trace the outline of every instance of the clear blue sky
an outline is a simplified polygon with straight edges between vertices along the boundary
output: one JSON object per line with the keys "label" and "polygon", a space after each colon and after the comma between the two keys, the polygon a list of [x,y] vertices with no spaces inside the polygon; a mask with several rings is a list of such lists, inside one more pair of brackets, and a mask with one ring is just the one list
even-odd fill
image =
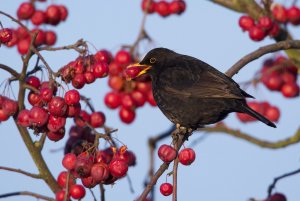
{"label": "clear blue sky", "polygon": [[[284,149],[276,150],[263,149],[256,146],[229,136],[220,134],[210,136],[194,147],[197,155],[196,162],[189,167],[179,167],[179,183],[178,200],[196,201],[200,200],[213,201],[245,201],[251,197],[262,199],[266,196],[268,186],[276,176],[299,168],[300,145],[295,145]],[[246,33],[242,32],[237,24],[240,14],[225,9],[208,1],[201,1],[187,0],[187,11],[180,17],[174,16],[164,19],[154,14],[147,19],[146,29],[155,42],[154,46],[163,46],[201,59],[214,66],[223,72],[243,56],[263,45],[269,44],[274,41],[267,39],[258,43],[250,41]],[[106,48],[114,52],[123,44],[132,44],[136,37],[139,29],[142,13],[140,6],[140,0],[84,1],[66,1],[51,1],[59,4],[63,3],[68,7],[70,14],[66,22],[61,24],[55,29],[58,34],[58,46],[73,43],[79,38],[83,38],[99,49]],[[129,170],[129,175],[132,181],[135,193],[131,194],[126,178],[119,181],[113,186],[106,186],[106,196],[109,201],[115,200],[132,201],[142,191],[144,179],[147,175],[148,159],[147,139],[169,128],[170,124],[158,109],[147,106],[137,111],[137,120],[129,126],[122,124],[119,119],[117,112],[111,112],[103,106],[103,96],[108,89],[105,79],[85,88],[82,92],[86,96],[93,94],[93,103],[97,109],[107,111],[107,125],[119,129],[116,136],[137,154],[137,166]],[[269,93],[263,86],[259,86],[256,90],[252,88],[246,90],[260,100],[269,100],[271,104],[278,105],[283,112],[277,129],[270,128],[260,123],[246,124],[240,124],[233,114],[225,121],[231,126],[242,130],[262,139],[273,141],[285,138],[293,134],[299,125],[299,116],[300,112],[299,99],[287,100],[277,93]],[[0,125],[0,133],[1,137],[0,146],[0,165],[18,168],[32,172],[37,172],[32,160],[11,120]],[[44,183],[15,173],[0,171],[0,194],[10,192],[27,190],[50,196],[51,192]],[[61,164],[62,152],[50,153],[50,149],[58,149],[64,146],[66,138],[58,143],[46,142],[43,154],[55,176],[63,169]],[[298,201],[300,197],[300,174],[280,181],[276,187],[276,191],[285,193],[289,201]],[[78,56],[73,52],[62,51],[53,53],[42,53],[53,68],[57,69]],[[0,62],[13,67],[18,71],[21,67],[21,61],[15,49],[0,47]],[[250,64],[233,78],[238,81],[247,80],[253,76],[254,72],[260,68],[263,58]],[[0,10],[14,15],[18,6],[23,1],[17,0],[2,0]],[[37,200],[29,197],[10,197],[8,201],[31,200]],[[0,19],[4,26],[16,26],[1,15]],[[195,133],[186,144],[187,146],[203,134]],[[156,201],[172,200],[162,196],[156,191]],[[1,71],[0,76],[1,82],[9,75]],[[164,175],[158,182],[159,185],[166,180]],[[290,27],[295,36],[300,32]],[[160,143],[171,143],[169,138]],[[91,200],[89,192],[85,200]],[[98,188],[93,191],[98,195]],[[161,162],[156,160],[157,167]],[[68,126],[72,123],[69,119]]]}

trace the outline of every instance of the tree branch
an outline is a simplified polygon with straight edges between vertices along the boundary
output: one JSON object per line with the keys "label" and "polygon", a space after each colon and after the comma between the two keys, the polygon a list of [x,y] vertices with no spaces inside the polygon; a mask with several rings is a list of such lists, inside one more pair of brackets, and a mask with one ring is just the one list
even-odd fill
{"label": "tree branch", "polygon": [[40,179],[42,178],[40,174],[36,174],[27,172],[20,169],[10,168],[8,167],[0,166],[0,170],[5,170],[13,172],[15,172],[28,176],[33,178]]}
{"label": "tree branch", "polygon": [[239,138],[263,148],[277,149],[284,148],[290,145],[300,142],[300,129],[298,129],[294,135],[285,139],[274,142],[271,142],[255,138],[239,130],[232,129],[220,124],[216,124],[218,125],[211,127],[207,127],[199,129],[199,131],[205,131],[206,133],[210,133],[214,134],[217,133],[226,134],[234,137]]}
{"label": "tree branch", "polygon": [[[52,47],[46,46],[38,48],[37,47],[37,51],[52,51],[65,50],[69,50],[73,49],[80,53],[82,53],[86,52],[88,48],[87,47],[86,41],[82,40],[84,39],[79,39],[76,43],[69,45],[58,47]],[[82,47],[83,47],[83,49],[79,48]]]}
{"label": "tree branch", "polygon": [[280,50],[295,49],[300,49],[300,40],[287,40],[285,41],[281,41],[274,44],[269,45],[261,47],[255,51],[247,55],[242,58],[229,69],[227,70],[225,74],[230,77],[231,77],[236,74],[246,65],[252,61],[257,59],[265,54],[275,52]]}
{"label": "tree branch", "polygon": [[11,197],[12,196],[25,195],[37,198],[38,199],[49,201],[55,201],[55,199],[42,195],[35,193],[27,191],[19,191],[21,192],[16,192],[4,194],[0,195],[0,199],[3,198]]}
{"label": "tree branch", "polygon": [[16,78],[20,77],[19,76],[19,73],[12,68],[6,65],[2,64],[0,64],[0,69],[2,69],[6,71]]}

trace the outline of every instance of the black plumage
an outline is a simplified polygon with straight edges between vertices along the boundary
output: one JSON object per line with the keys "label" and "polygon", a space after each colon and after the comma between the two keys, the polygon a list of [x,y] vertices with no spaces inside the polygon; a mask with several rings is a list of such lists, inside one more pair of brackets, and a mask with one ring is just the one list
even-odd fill
{"label": "black plumage", "polygon": [[140,64],[148,66],[147,70],[144,70],[141,74],[145,73],[151,75],[153,94],[159,108],[170,121],[181,126],[194,129],[208,124],[212,124],[221,121],[231,112],[237,112],[246,113],[255,118],[272,127],[276,127],[274,123],[250,108],[247,104],[245,98],[253,98],[252,96],[243,91],[235,81],[208,64],[198,59],[185,55],[180,54],[165,48],[156,48],[148,52]]}

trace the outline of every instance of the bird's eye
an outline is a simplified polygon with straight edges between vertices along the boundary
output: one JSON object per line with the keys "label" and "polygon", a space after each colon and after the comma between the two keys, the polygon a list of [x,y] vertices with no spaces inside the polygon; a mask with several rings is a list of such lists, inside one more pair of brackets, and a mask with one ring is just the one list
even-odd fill
{"label": "bird's eye", "polygon": [[150,61],[151,64],[154,64],[156,62],[156,58],[151,58]]}

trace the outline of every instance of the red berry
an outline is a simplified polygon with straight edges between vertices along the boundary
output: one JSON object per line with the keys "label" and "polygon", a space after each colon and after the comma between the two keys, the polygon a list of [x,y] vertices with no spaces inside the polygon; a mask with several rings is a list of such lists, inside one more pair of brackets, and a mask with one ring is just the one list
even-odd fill
{"label": "red berry", "polygon": [[63,139],[63,138],[65,134],[65,128],[63,127],[61,128],[57,131],[56,132],[48,131],[46,134],[49,140],[54,141],[55,141],[55,142],[60,140]]}
{"label": "red berry", "polygon": [[0,122],[8,120],[10,116],[6,113],[2,110],[4,109],[0,109]]}
{"label": "red berry", "polygon": [[277,21],[281,23],[285,23],[287,20],[287,11],[285,7],[279,4],[277,4],[273,7],[272,12],[272,13],[274,17]]}
{"label": "red berry", "polygon": [[22,126],[25,127],[29,127],[31,125],[29,119],[29,110],[25,109],[24,109],[20,111],[17,118],[17,123]]}
{"label": "red berry", "polygon": [[141,92],[137,90],[135,90],[131,92],[131,96],[134,102],[137,107],[140,107],[144,105],[146,101],[146,99],[145,95]]}
{"label": "red berry", "polygon": [[114,61],[110,63],[109,66],[109,74],[111,75],[115,75],[120,76],[122,74],[123,70],[123,69],[122,65],[118,64],[118,63]]}
{"label": "red berry", "polygon": [[60,19],[61,21],[65,21],[68,15],[68,11],[66,7],[63,5],[58,5],[58,7],[60,14]]}
{"label": "red berry", "polygon": [[181,14],[185,11],[186,7],[186,5],[184,1],[182,0],[172,0],[174,1],[170,2],[169,7],[170,13],[176,14],[180,15]]}
{"label": "red berry", "polygon": [[248,16],[244,16],[246,15],[242,16],[239,19],[239,25],[243,30],[247,31],[254,27],[255,25],[254,19],[252,17]]}
{"label": "red berry", "polygon": [[26,83],[31,86],[37,89],[39,88],[41,83],[40,84],[40,79],[35,76],[30,76],[26,78]]}
{"label": "red berry", "polygon": [[116,53],[115,58],[115,60],[114,61],[121,65],[129,65],[131,62],[131,56],[129,52],[125,50],[120,50]]}
{"label": "red berry", "polygon": [[43,106],[43,103],[41,98],[43,98],[38,94],[37,94],[32,91],[28,94],[28,102],[33,106]]}
{"label": "red berry", "polygon": [[51,100],[48,104],[48,109],[51,114],[58,116],[60,116],[60,117],[65,115],[67,110],[67,105],[62,97],[56,96],[51,99]]}
{"label": "red berry", "polygon": [[282,79],[284,83],[295,83],[297,79],[298,76],[297,76],[292,73],[288,71],[284,71],[281,75]]}
{"label": "red berry", "polygon": [[[67,184],[67,179],[68,173],[67,171],[64,171],[60,172],[60,173],[57,178],[57,182],[58,184],[61,188],[65,188]],[[75,184],[75,181],[72,175],[70,175],[69,178],[69,187]]]}
{"label": "red berry", "polygon": [[98,128],[103,126],[105,122],[105,116],[103,112],[94,112],[90,115],[91,117],[90,123],[94,128]]}
{"label": "red berry", "polygon": [[41,100],[42,100],[47,103],[50,102],[53,96],[53,91],[49,88],[44,88],[40,89],[40,96]]}
{"label": "red berry", "polygon": [[49,46],[51,46],[55,44],[57,39],[57,36],[55,32],[51,31],[46,31],[45,34],[45,44]]}
{"label": "red berry", "polygon": [[77,89],[79,89],[83,88],[86,82],[86,80],[84,74],[76,74],[72,80],[72,86]]}
{"label": "red berry", "polygon": [[280,31],[280,28],[278,24],[277,23],[273,23],[273,27],[272,28],[268,33],[269,36],[273,37],[277,37]]}
{"label": "red berry", "polygon": [[86,177],[90,176],[91,170],[93,163],[93,162],[89,156],[80,156],[80,154],[77,158],[75,166],[75,170],[81,178],[82,177]]}
{"label": "red berry", "polygon": [[125,76],[129,78],[135,78],[139,75],[138,74],[144,69],[139,66],[133,66],[131,67],[126,69],[125,72]]}
{"label": "red berry", "polygon": [[17,15],[19,19],[24,20],[30,19],[34,13],[35,11],[34,5],[33,4],[28,2],[23,2],[25,3],[22,3],[19,7],[17,11]]}
{"label": "red berry", "polygon": [[84,187],[81,185],[76,184],[76,185],[71,186],[70,191],[70,196],[75,199],[81,199],[85,196],[86,192]]}
{"label": "red berry", "polygon": [[76,160],[77,159],[76,155],[72,153],[69,153],[65,155],[62,161],[62,165],[68,170],[73,170],[75,168]]}
{"label": "red berry", "polygon": [[8,98],[7,98],[3,101],[2,108],[3,112],[4,112],[9,116],[13,116],[18,110],[18,102],[15,101]]}
{"label": "red berry", "polygon": [[99,183],[95,182],[95,181],[92,176],[88,176],[90,177],[81,178],[81,181],[84,187],[85,186],[87,188],[92,188],[94,187]]}
{"label": "red berry", "polygon": [[75,117],[79,115],[81,110],[81,105],[79,102],[78,104],[70,105],[68,106],[66,115],[69,117]]}
{"label": "red berry", "polygon": [[297,25],[300,24],[300,9],[298,7],[294,6],[293,6],[287,10],[287,15],[289,22],[293,24],[293,25]]}
{"label": "red berry", "polygon": [[43,108],[34,106],[35,107],[32,107],[29,114],[29,118],[30,122],[32,125],[40,127],[46,124],[48,120],[48,112],[44,109]]}
{"label": "red berry", "polygon": [[176,158],[177,154],[176,150],[172,147],[168,145],[164,144],[165,145],[161,145],[158,150],[158,155],[161,160],[168,163],[172,161]]}
{"label": "red berry", "polygon": [[12,36],[11,40],[10,40],[4,44],[8,47],[12,47],[16,45],[18,41],[18,38],[16,30],[12,30]]}
{"label": "red berry", "polygon": [[287,83],[283,85],[281,89],[282,94],[286,97],[289,98],[295,97],[299,96],[299,86],[295,83]]}
{"label": "red berry", "polygon": [[[56,192],[55,201],[64,201],[65,191],[66,190],[61,190]],[[67,200],[69,200],[68,198]]]}
{"label": "red berry", "polygon": [[20,27],[15,31],[17,31],[17,35],[19,40],[21,39],[25,39],[29,37],[30,37],[30,36],[26,28],[22,27]]}
{"label": "red berry", "polygon": [[50,113],[48,120],[47,129],[48,127],[49,131],[53,132],[57,132],[58,131],[64,127],[66,123],[66,118],[64,117],[55,116],[51,114]]}
{"label": "red berry", "polygon": [[93,73],[96,79],[97,78],[102,78],[106,76],[107,76],[108,72],[108,67],[107,63],[101,62],[96,62],[98,63],[94,64],[93,69]]}
{"label": "red berry", "polygon": [[146,11],[147,8],[147,13],[150,14],[152,14],[155,10],[155,2],[152,0],[143,0],[141,6],[143,11]]}
{"label": "red berry", "polygon": [[94,181],[98,183],[103,182],[108,178],[110,173],[109,170],[108,166],[104,163],[103,162],[101,163],[96,163],[92,166],[91,173],[92,178],[93,176]]}
{"label": "red berry", "polygon": [[134,103],[133,99],[130,94],[126,94],[122,95],[122,106],[128,109],[133,109],[135,107],[135,103]]}
{"label": "red berry", "polygon": [[100,150],[96,152],[96,162],[99,163],[106,163],[106,164],[110,163],[110,162],[112,159],[114,154],[113,153],[111,149],[109,148],[108,148],[104,150]]}
{"label": "red berry", "polygon": [[109,170],[112,175],[113,176],[117,178],[121,178],[121,177],[125,176],[128,170],[128,164],[123,160],[114,159],[110,162],[109,166]]}
{"label": "red berry", "polygon": [[279,91],[281,88],[283,84],[283,81],[281,75],[278,73],[275,72],[269,75],[265,75],[267,76],[263,81],[266,87],[271,90],[274,91]]}
{"label": "red berry", "polygon": [[103,50],[105,49],[99,51],[94,55],[94,59],[95,58],[97,62],[103,62],[109,64],[112,60],[112,56],[110,52],[106,50]]}
{"label": "red berry", "polygon": [[173,188],[172,184],[168,183],[163,183],[162,185],[161,183],[160,190],[161,194],[165,196],[168,196],[172,194]]}
{"label": "red berry", "polygon": [[110,92],[108,93],[107,93],[104,99],[104,101],[107,107],[112,108],[110,109],[114,109],[120,106],[121,102],[121,100],[120,95],[116,92]]}
{"label": "red berry", "polygon": [[262,16],[264,17],[260,17],[258,20],[258,22],[257,26],[258,26],[264,30],[264,31],[268,31],[272,29],[273,25],[273,22],[271,18],[267,16]]}
{"label": "red berry", "polygon": [[124,86],[125,82],[125,79],[123,77],[117,76],[110,76],[108,81],[108,85],[113,89],[117,91],[121,91]]}
{"label": "red berry", "polygon": [[119,115],[122,121],[123,122],[127,124],[129,124],[133,122],[135,118],[136,114],[135,116],[135,112],[134,110],[123,107],[121,107],[119,113]]}
{"label": "red berry", "polygon": [[11,41],[13,37],[13,31],[11,29],[5,28],[3,29],[1,29],[0,32],[0,43],[7,43]]}
{"label": "red berry", "polygon": [[276,193],[272,195],[271,196],[271,197],[266,200],[269,201],[287,201],[286,197],[284,197],[286,196],[280,193]]}
{"label": "red berry", "polygon": [[35,46],[39,46],[45,43],[46,36],[44,31],[40,29],[34,29],[31,31],[35,33],[36,32],[38,33],[36,39],[34,43]]}
{"label": "red berry", "polygon": [[259,41],[263,40],[266,35],[262,28],[256,26],[252,27],[249,31],[249,37],[254,41]]}
{"label": "red berry", "polygon": [[55,5],[49,5],[51,6],[47,7],[46,12],[45,11],[47,18],[47,22],[52,25],[56,25],[60,22],[61,18],[61,15],[59,7]]}
{"label": "red berry", "polygon": [[171,13],[170,8],[169,4],[170,6],[169,2],[167,2],[163,0],[158,2],[155,5],[155,10],[160,16],[165,17],[169,16]]}
{"label": "red berry", "polygon": [[90,117],[91,119],[90,115],[86,112],[87,111],[81,110],[79,116],[79,117],[74,118],[74,120],[77,126],[83,127],[87,124],[84,122],[90,123]]}
{"label": "red berry", "polygon": [[193,163],[195,159],[196,156],[194,150],[190,148],[186,148],[182,150],[179,153],[179,162],[184,165],[189,165]]}
{"label": "red berry", "polygon": [[17,46],[18,52],[22,55],[28,54],[26,53],[28,52],[30,45],[30,40],[29,38],[27,39],[23,39],[19,41],[18,40]]}
{"label": "red berry", "polygon": [[85,79],[87,84],[90,84],[94,82],[96,78],[95,77],[93,73],[91,72],[85,72],[84,75]]}
{"label": "red berry", "polygon": [[278,122],[280,115],[280,111],[278,107],[274,106],[270,106],[269,109],[268,107],[264,115],[265,117],[274,122]]}
{"label": "red berry", "polygon": [[76,90],[70,90],[66,92],[64,98],[65,101],[67,105],[69,105],[78,104],[80,100],[80,95],[78,91]]}
{"label": "red berry", "polygon": [[43,11],[39,10],[36,10],[32,16],[31,19],[32,24],[36,25],[37,26],[41,25],[41,24],[45,23],[46,19],[46,15]]}

